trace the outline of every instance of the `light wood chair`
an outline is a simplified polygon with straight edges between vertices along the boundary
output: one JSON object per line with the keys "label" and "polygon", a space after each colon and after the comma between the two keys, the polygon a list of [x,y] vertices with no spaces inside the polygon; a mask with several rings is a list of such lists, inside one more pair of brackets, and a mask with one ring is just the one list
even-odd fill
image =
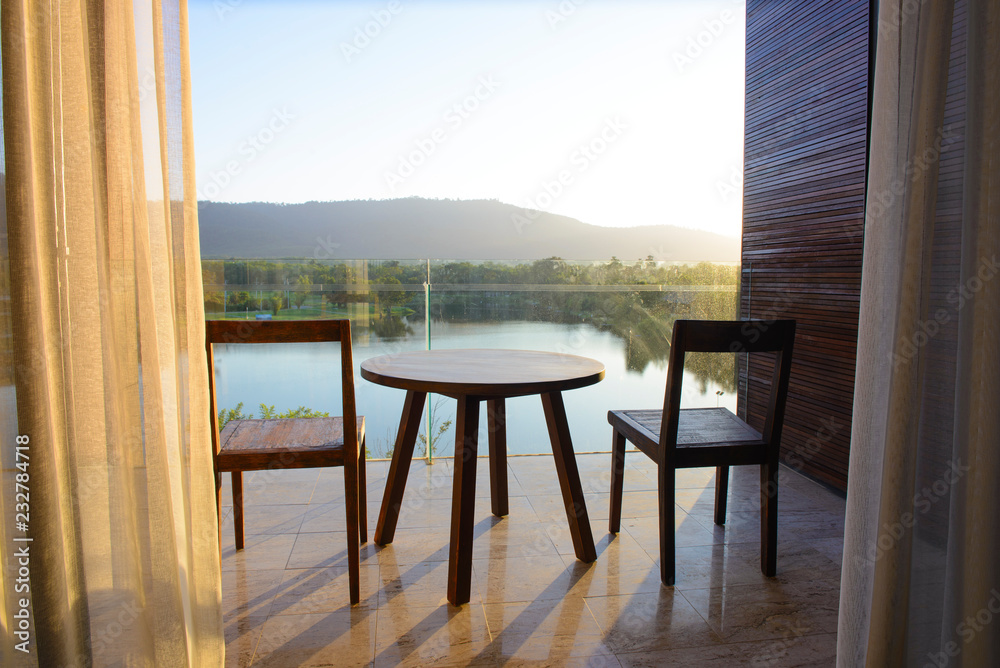
{"label": "light wood chair", "polygon": [[[238,321],[216,320],[206,321],[206,338],[215,469],[217,510],[221,510],[221,474],[231,472],[236,549],[244,549],[243,489],[242,471],[344,466],[347,525],[347,548],[351,604],[360,601],[360,577],[359,544],[367,541],[365,450],[365,418],[356,414],[350,320],[342,320],[288,321]],[[252,344],[290,342],[340,342],[343,417],[230,420],[220,434],[215,386],[213,348],[214,344]]]}
{"label": "light wood chair", "polygon": [[[707,321],[677,320],[674,325],[663,410],[609,410],[608,419],[613,428],[613,448],[609,531],[616,534],[620,531],[626,439],[658,464],[659,525],[661,581],[673,586],[675,578],[675,543],[674,524],[675,470],[681,468],[716,466],[715,523],[721,525],[725,523],[729,465],[761,465],[761,571],[769,577],[776,574],[778,475],[779,447],[790,373],[795,324],[792,320],[762,321]],[[710,353],[774,353],[774,368],[763,431],[759,432],[725,408],[680,409],[684,359],[687,352]]]}

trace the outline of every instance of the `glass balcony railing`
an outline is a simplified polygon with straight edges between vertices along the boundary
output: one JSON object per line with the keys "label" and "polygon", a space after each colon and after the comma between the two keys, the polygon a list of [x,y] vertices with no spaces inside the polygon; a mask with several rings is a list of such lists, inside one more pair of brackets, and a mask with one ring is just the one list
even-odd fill
{"label": "glass balcony railing", "polygon": [[[738,313],[740,268],[737,264],[640,261],[567,261],[552,259],[529,261],[367,260],[204,260],[203,266],[206,318],[252,319],[351,318],[355,364],[381,354],[414,350],[454,348],[505,348],[546,350],[598,358],[608,371],[603,382],[565,394],[565,402],[576,452],[609,451],[611,435],[605,416],[609,409],[662,407],[672,323],[677,319],[734,319]],[[267,346],[229,346],[216,352],[218,407],[228,410],[242,406],[243,414],[261,415],[261,405],[278,413],[302,407],[336,414],[340,407],[339,359],[309,343]],[[684,407],[724,405],[736,411],[736,372],[735,355],[690,355],[685,365]],[[368,456],[378,458],[391,455],[404,393],[363,381],[355,368],[358,411],[366,417]],[[508,447],[511,454],[550,453],[544,417],[537,396],[508,400]],[[453,451],[455,401],[431,395],[415,456],[449,456]],[[483,419],[481,443],[487,442]]]}

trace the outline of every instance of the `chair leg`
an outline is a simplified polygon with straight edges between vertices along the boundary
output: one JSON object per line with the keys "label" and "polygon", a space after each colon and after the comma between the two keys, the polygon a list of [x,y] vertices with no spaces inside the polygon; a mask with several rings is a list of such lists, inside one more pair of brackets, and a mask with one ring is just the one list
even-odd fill
{"label": "chair leg", "polygon": [[231,471],[233,503],[233,511],[235,531],[235,546],[237,550],[244,549],[244,523],[243,500],[243,486],[242,471]]}
{"label": "chair leg", "polygon": [[659,523],[661,581],[666,585],[671,586],[675,585],[675,550],[676,546],[675,533],[675,470],[672,461],[660,461],[658,468]]}
{"label": "chair leg", "polygon": [[349,578],[350,600],[352,605],[360,602],[360,557],[359,542],[360,532],[359,523],[359,466],[360,458],[352,462],[350,457],[344,465],[346,508],[347,522],[347,547]]}
{"label": "chair leg", "polygon": [[767,576],[772,577],[776,576],[777,528],[778,492],[778,465],[777,461],[761,464],[761,572]]}
{"label": "chair leg", "polygon": [[727,508],[728,485],[729,479],[729,466],[718,466],[716,473],[715,500],[715,515],[714,520],[716,524],[721,526],[725,524]]}
{"label": "chair leg", "polygon": [[222,551],[222,540],[221,542],[222,530],[221,497],[222,475],[217,470],[215,473],[215,488],[217,508],[217,515],[218,535],[220,556]]}
{"label": "chair leg", "polygon": [[616,534],[620,532],[620,524],[622,508],[624,467],[626,443],[625,436],[615,429],[613,433],[610,504],[609,532]]}
{"label": "chair leg", "polygon": [[360,542],[363,544],[367,542],[367,501],[366,488],[367,484],[366,477],[366,454],[364,438],[361,439],[358,466],[358,485],[359,507],[359,526]]}

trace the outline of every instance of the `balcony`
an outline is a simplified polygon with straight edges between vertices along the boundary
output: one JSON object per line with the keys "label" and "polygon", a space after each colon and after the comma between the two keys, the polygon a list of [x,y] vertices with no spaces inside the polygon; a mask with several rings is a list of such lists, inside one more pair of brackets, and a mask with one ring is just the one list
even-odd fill
{"label": "balcony", "polygon": [[[672,321],[680,317],[735,318],[740,268],[706,263],[606,262],[270,261],[247,259],[203,262],[208,317],[248,318],[350,317],[354,326],[355,363],[390,351],[458,347],[536,348],[596,357],[609,367],[603,383],[567,394],[566,402],[598,552],[597,562],[584,565],[574,555],[540,407],[534,397],[510,401],[510,515],[500,520],[490,513],[488,465],[479,465],[472,601],[458,609],[445,602],[451,506],[454,401],[432,399],[422,435],[424,457],[413,462],[394,543],[380,548],[372,540],[389,462],[403,393],[356,379],[358,404],[367,421],[369,541],[362,548],[362,603],[352,610],[348,599],[341,470],[257,471],[245,477],[247,546],[235,552],[230,505],[224,505],[223,587],[227,658],[231,665],[510,665],[687,665],[696,659],[760,665],[834,660],[844,509],[843,498],[791,469],[783,469],[778,579],[761,576],[757,470],[734,468],[726,527],[713,525],[714,469],[681,470],[678,475],[677,555],[678,585],[670,590],[659,583],[655,466],[642,455],[628,456],[622,532],[608,534],[610,470],[608,407],[661,405]],[[217,358],[222,407],[267,405],[333,410],[339,399],[308,352],[298,356],[291,345],[278,353],[222,351]],[[693,359],[684,405],[725,405],[737,410],[738,362]],[[267,369],[267,396],[242,394],[260,369]],[[225,478],[224,504],[232,498]]]}

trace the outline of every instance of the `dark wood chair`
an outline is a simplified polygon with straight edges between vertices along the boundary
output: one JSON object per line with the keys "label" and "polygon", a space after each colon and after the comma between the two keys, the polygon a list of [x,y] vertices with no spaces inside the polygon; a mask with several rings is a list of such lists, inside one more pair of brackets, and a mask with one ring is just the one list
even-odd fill
{"label": "dark wood chair", "polygon": [[[360,601],[360,577],[359,544],[367,541],[365,453],[365,418],[356,415],[350,320],[284,321],[238,321],[206,320],[206,338],[216,483],[217,511],[221,506],[221,473],[231,471],[236,549],[244,549],[244,531],[242,471],[344,466],[347,525],[347,547],[351,604]],[[214,373],[213,344],[287,343],[288,342],[340,342],[343,417],[230,420],[219,433]]]}
{"label": "dark wood chair", "polygon": [[[677,320],[674,325],[663,410],[609,410],[608,419],[613,428],[613,451],[611,484],[610,533],[619,533],[622,508],[624,462],[627,439],[658,464],[660,561],[662,583],[673,586],[675,578],[674,496],[676,468],[716,466],[715,523],[721,525],[725,523],[729,465],[759,465],[761,473],[761,571],[769,577],[776,574],[778,475],[779,446],[788,387],[795,328],[793,320],[763,321],[709,321]],[[763,431],[759,432],[725,408],[680,409],[684,359],[687,352],[708,353],[774,353],[774,368]]]}

